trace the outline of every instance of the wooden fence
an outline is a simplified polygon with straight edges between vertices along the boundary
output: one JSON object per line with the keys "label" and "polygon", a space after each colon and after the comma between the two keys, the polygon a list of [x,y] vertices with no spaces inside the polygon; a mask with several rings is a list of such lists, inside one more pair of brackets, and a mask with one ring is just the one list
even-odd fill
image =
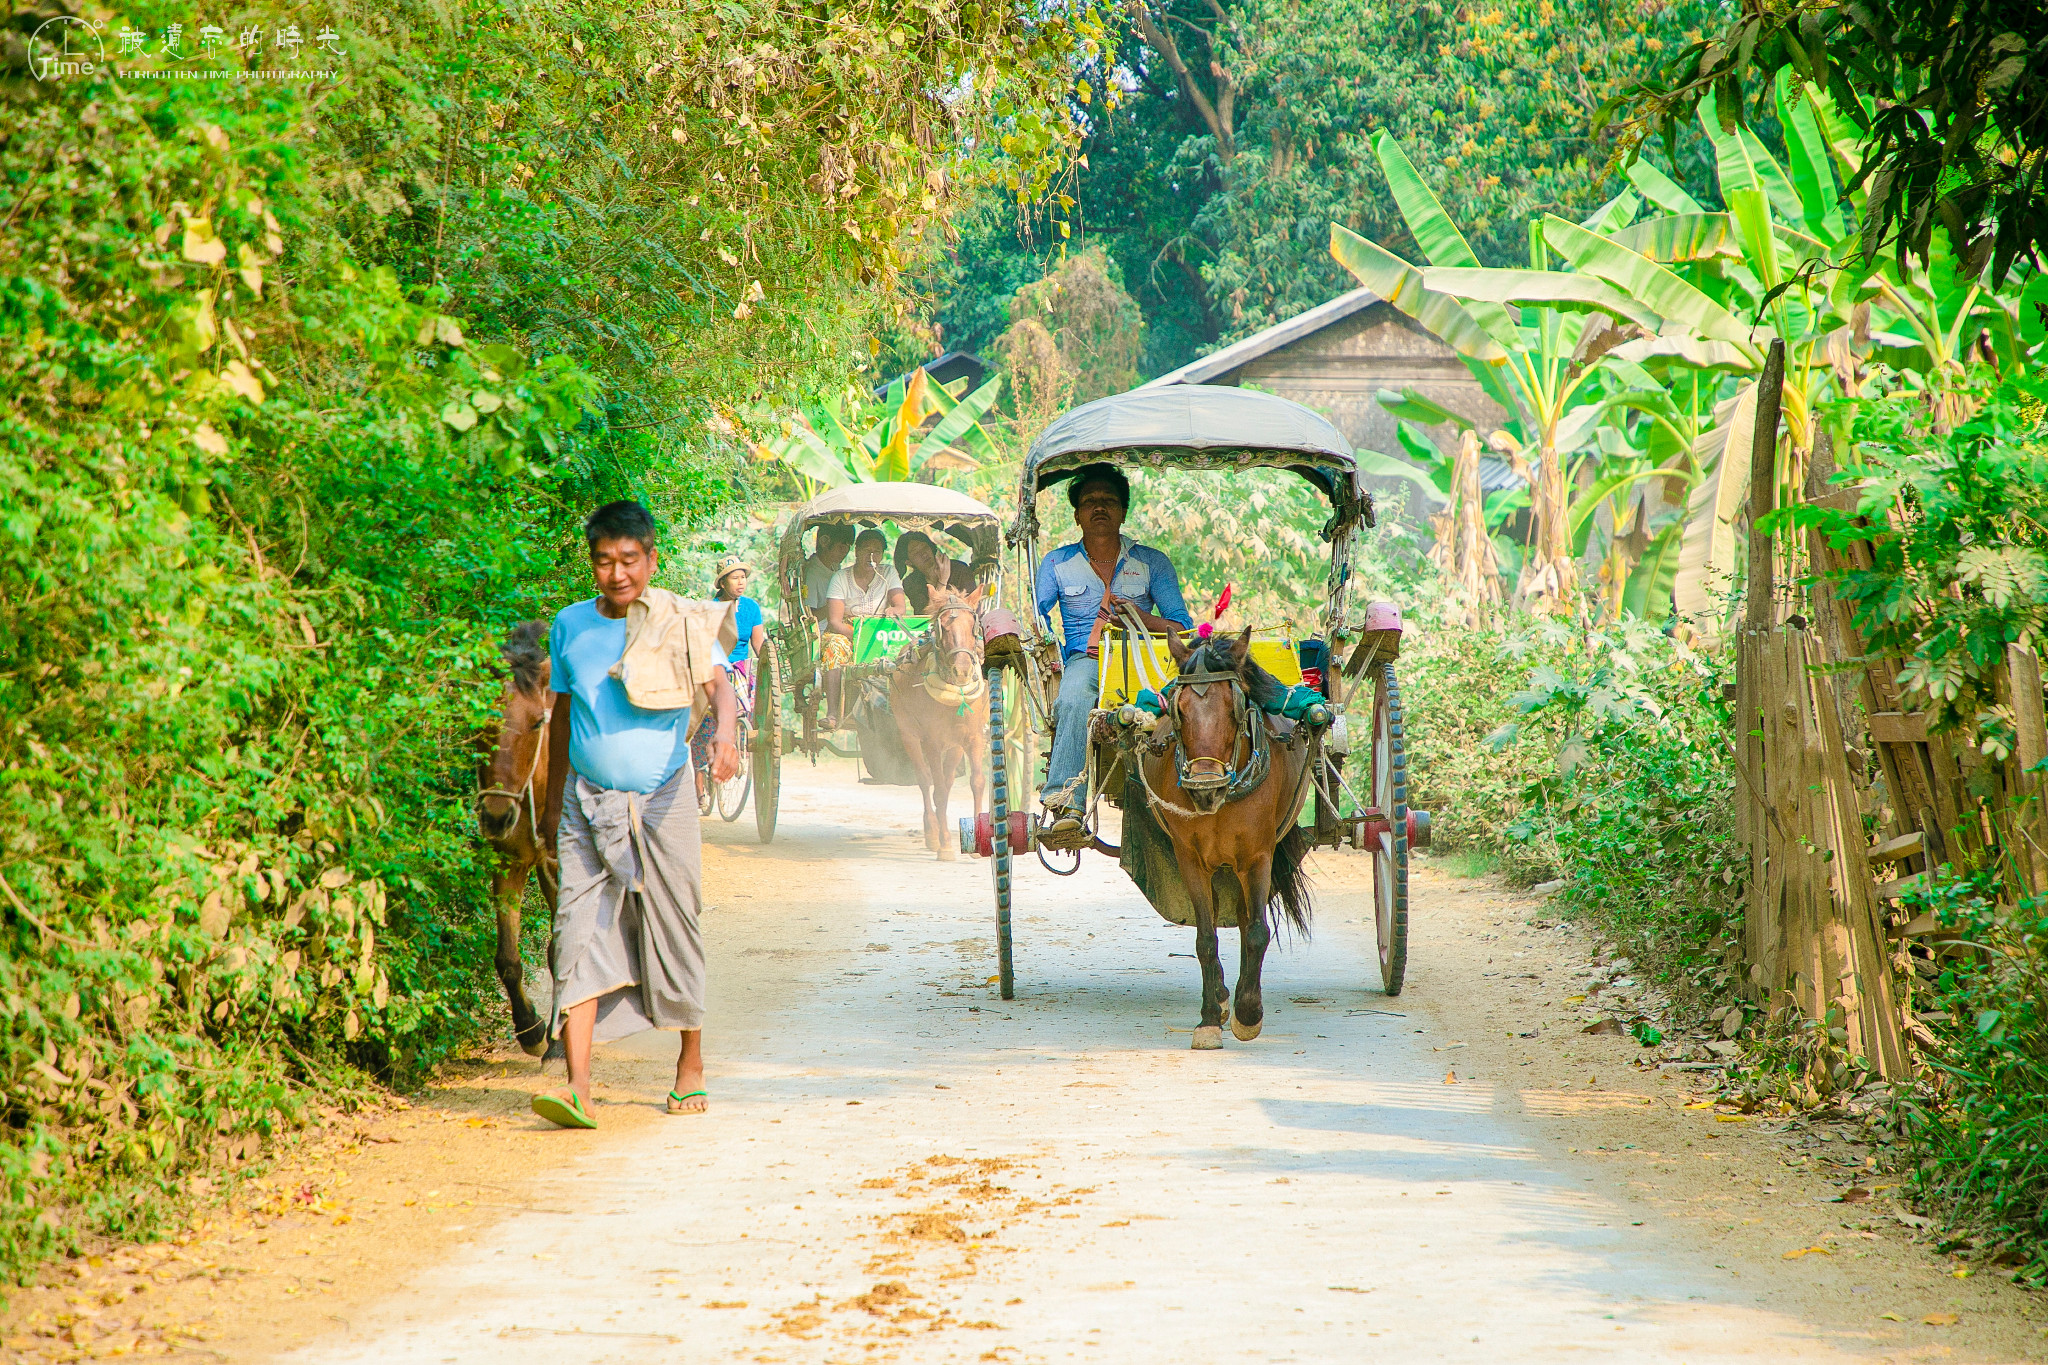
{"label": "wooden fence", "polygon": [[[1846,1031],[1846,1048],[1887,1080],[1909,1075],[1915,962],[1953,950],[1933,914],[1908,915],[1900,898],[1922,884],[1931,868],[2002,858],[2016,889],[2048,890],[2048,825],[2039,775],[2026,771],[2048,755],[2040,662],[2033,649],[2009,645],[1997,685],[2016,722],[2017,750],[2001,763],[1928,728],[1927,716],[1908,709],[1896,681],[1904,660],[1870,656],[1845,604],[1825,588],[1827,573],[1873,566],[1872,547],[1860,541],[1838,552],[1818,532],[1778,542],[1752,531],[1735,689],[1740,833],[1750,852],[1750,889],[1741,944],[1747,992],[1766,1011],[1791,1010]],[[1772,509],[1786,471],[1777,458],[1782,347],[1775,342],[1762,379],[1751,464],[1750,522]],[[1833,468],[1823,440],[1807,455],[1800,493],[1808,502],[1855,511],[1859,491],[1830,486]],[[1781,549],[1789,561],[1783,574],[1774,560]]]}

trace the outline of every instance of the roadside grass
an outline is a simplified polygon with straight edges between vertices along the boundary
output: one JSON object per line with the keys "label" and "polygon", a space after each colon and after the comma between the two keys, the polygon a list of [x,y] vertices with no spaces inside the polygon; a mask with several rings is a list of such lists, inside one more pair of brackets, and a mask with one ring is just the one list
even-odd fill
{"label": "roadside grass", "polygon": [[1432,864],[1448,875],[1463,879],[1473,879],[1487,876],[1499,869],[1501,860],[1498,855],[1482,847],[1466,846],[1447,853],[1432,856]]}

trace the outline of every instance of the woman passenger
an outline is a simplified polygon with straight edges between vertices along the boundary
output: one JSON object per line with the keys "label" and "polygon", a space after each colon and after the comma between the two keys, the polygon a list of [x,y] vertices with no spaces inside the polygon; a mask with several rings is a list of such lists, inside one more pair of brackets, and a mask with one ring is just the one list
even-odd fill
{"label": "woman passenger", "polygon": [[829,716],[827,728],[837,728],[842,715],[841,670],[854,662],[854,645],[860,621],[882,617],[900,618],[909,610],[901,577],[883,562],[888,542],[880,530],[869,528],[861,531],[855,542],[853,562],[835,573],[826,591],[821,658],[826,675]]}
{"label": "woman passenger", "polygon": [[935,587],[950,587],[959,592],[971,591],[975,582],[972,567],[960,560],[942,558],[933,540],[925,533],[912,531],[899,536],[893,554],[895,567],[902,580],[907,601],[912,613],[927,616],[931,589]]}

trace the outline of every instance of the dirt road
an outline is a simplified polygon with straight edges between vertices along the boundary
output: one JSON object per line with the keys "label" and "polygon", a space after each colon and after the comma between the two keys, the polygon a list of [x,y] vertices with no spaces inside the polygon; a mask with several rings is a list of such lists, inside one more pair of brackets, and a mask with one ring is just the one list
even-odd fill
{"label": "dirt road", "polygon": [[[600,1054],[600,1133],[548,1132],[523,1113],[531,1062],[485,1068],[409,1113],[364,1125],[291,1200],[293,1174],[271,1182],[270,1206],[219,1217],[174,1258],[208,1268],[164,1286],[151,1301],[219,1355],[317,1362],[641,1360],[788,1361],[1666,1361],[2033,1360],[2042,1341],[2023,1295],[1910,1244],[1887,1193],[1846,1205],[1842,1193],[1881,1185],[1836,1133],[1795,1135],[1697,1107],[1695,1073],[1644,1071],[1633,1039],[1585,1036],[1569,998],[1591,945],[1498,886],[1420,871],[1409,991],[1394,1002],[1377,993],[1362,860],[1323,858],[1316,937],[1268,959],[1266,1036],[1205,1054],[1187,1050],[1197,980],[1189,933],[1160,921],[1106,858],[1063,880],[1028,864],[1019,877],[1016,1001],[997,1000],[987,864],[933,862],[914,839],[915,793],[855,786],[846,770],[793,768],[778,842],[757,847],[749,822],[713,828],[707,855],[713,982],[709,1116],[660,1115],[672,1042],[651,1035]],[[72,1315],[101,1334],[124,1324],[92,1309],[151,1268],[135,1257],[80,1271]]]}

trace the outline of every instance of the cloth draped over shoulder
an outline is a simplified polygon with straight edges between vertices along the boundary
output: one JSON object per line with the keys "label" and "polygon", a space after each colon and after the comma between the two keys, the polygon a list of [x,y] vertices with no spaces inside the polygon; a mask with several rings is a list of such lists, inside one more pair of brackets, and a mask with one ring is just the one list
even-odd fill
{"label": "cloth draped over shoulder", "polygon": [[650,588],[627,608],[625,648],[611,675],[622,682],[629,701],[641,709],[658,711],[694,707],[700,715],[710,710],[709,684],[721,673],[721,660],[737,645],[737,602],[707,602],[685,599],[667,590]]}

